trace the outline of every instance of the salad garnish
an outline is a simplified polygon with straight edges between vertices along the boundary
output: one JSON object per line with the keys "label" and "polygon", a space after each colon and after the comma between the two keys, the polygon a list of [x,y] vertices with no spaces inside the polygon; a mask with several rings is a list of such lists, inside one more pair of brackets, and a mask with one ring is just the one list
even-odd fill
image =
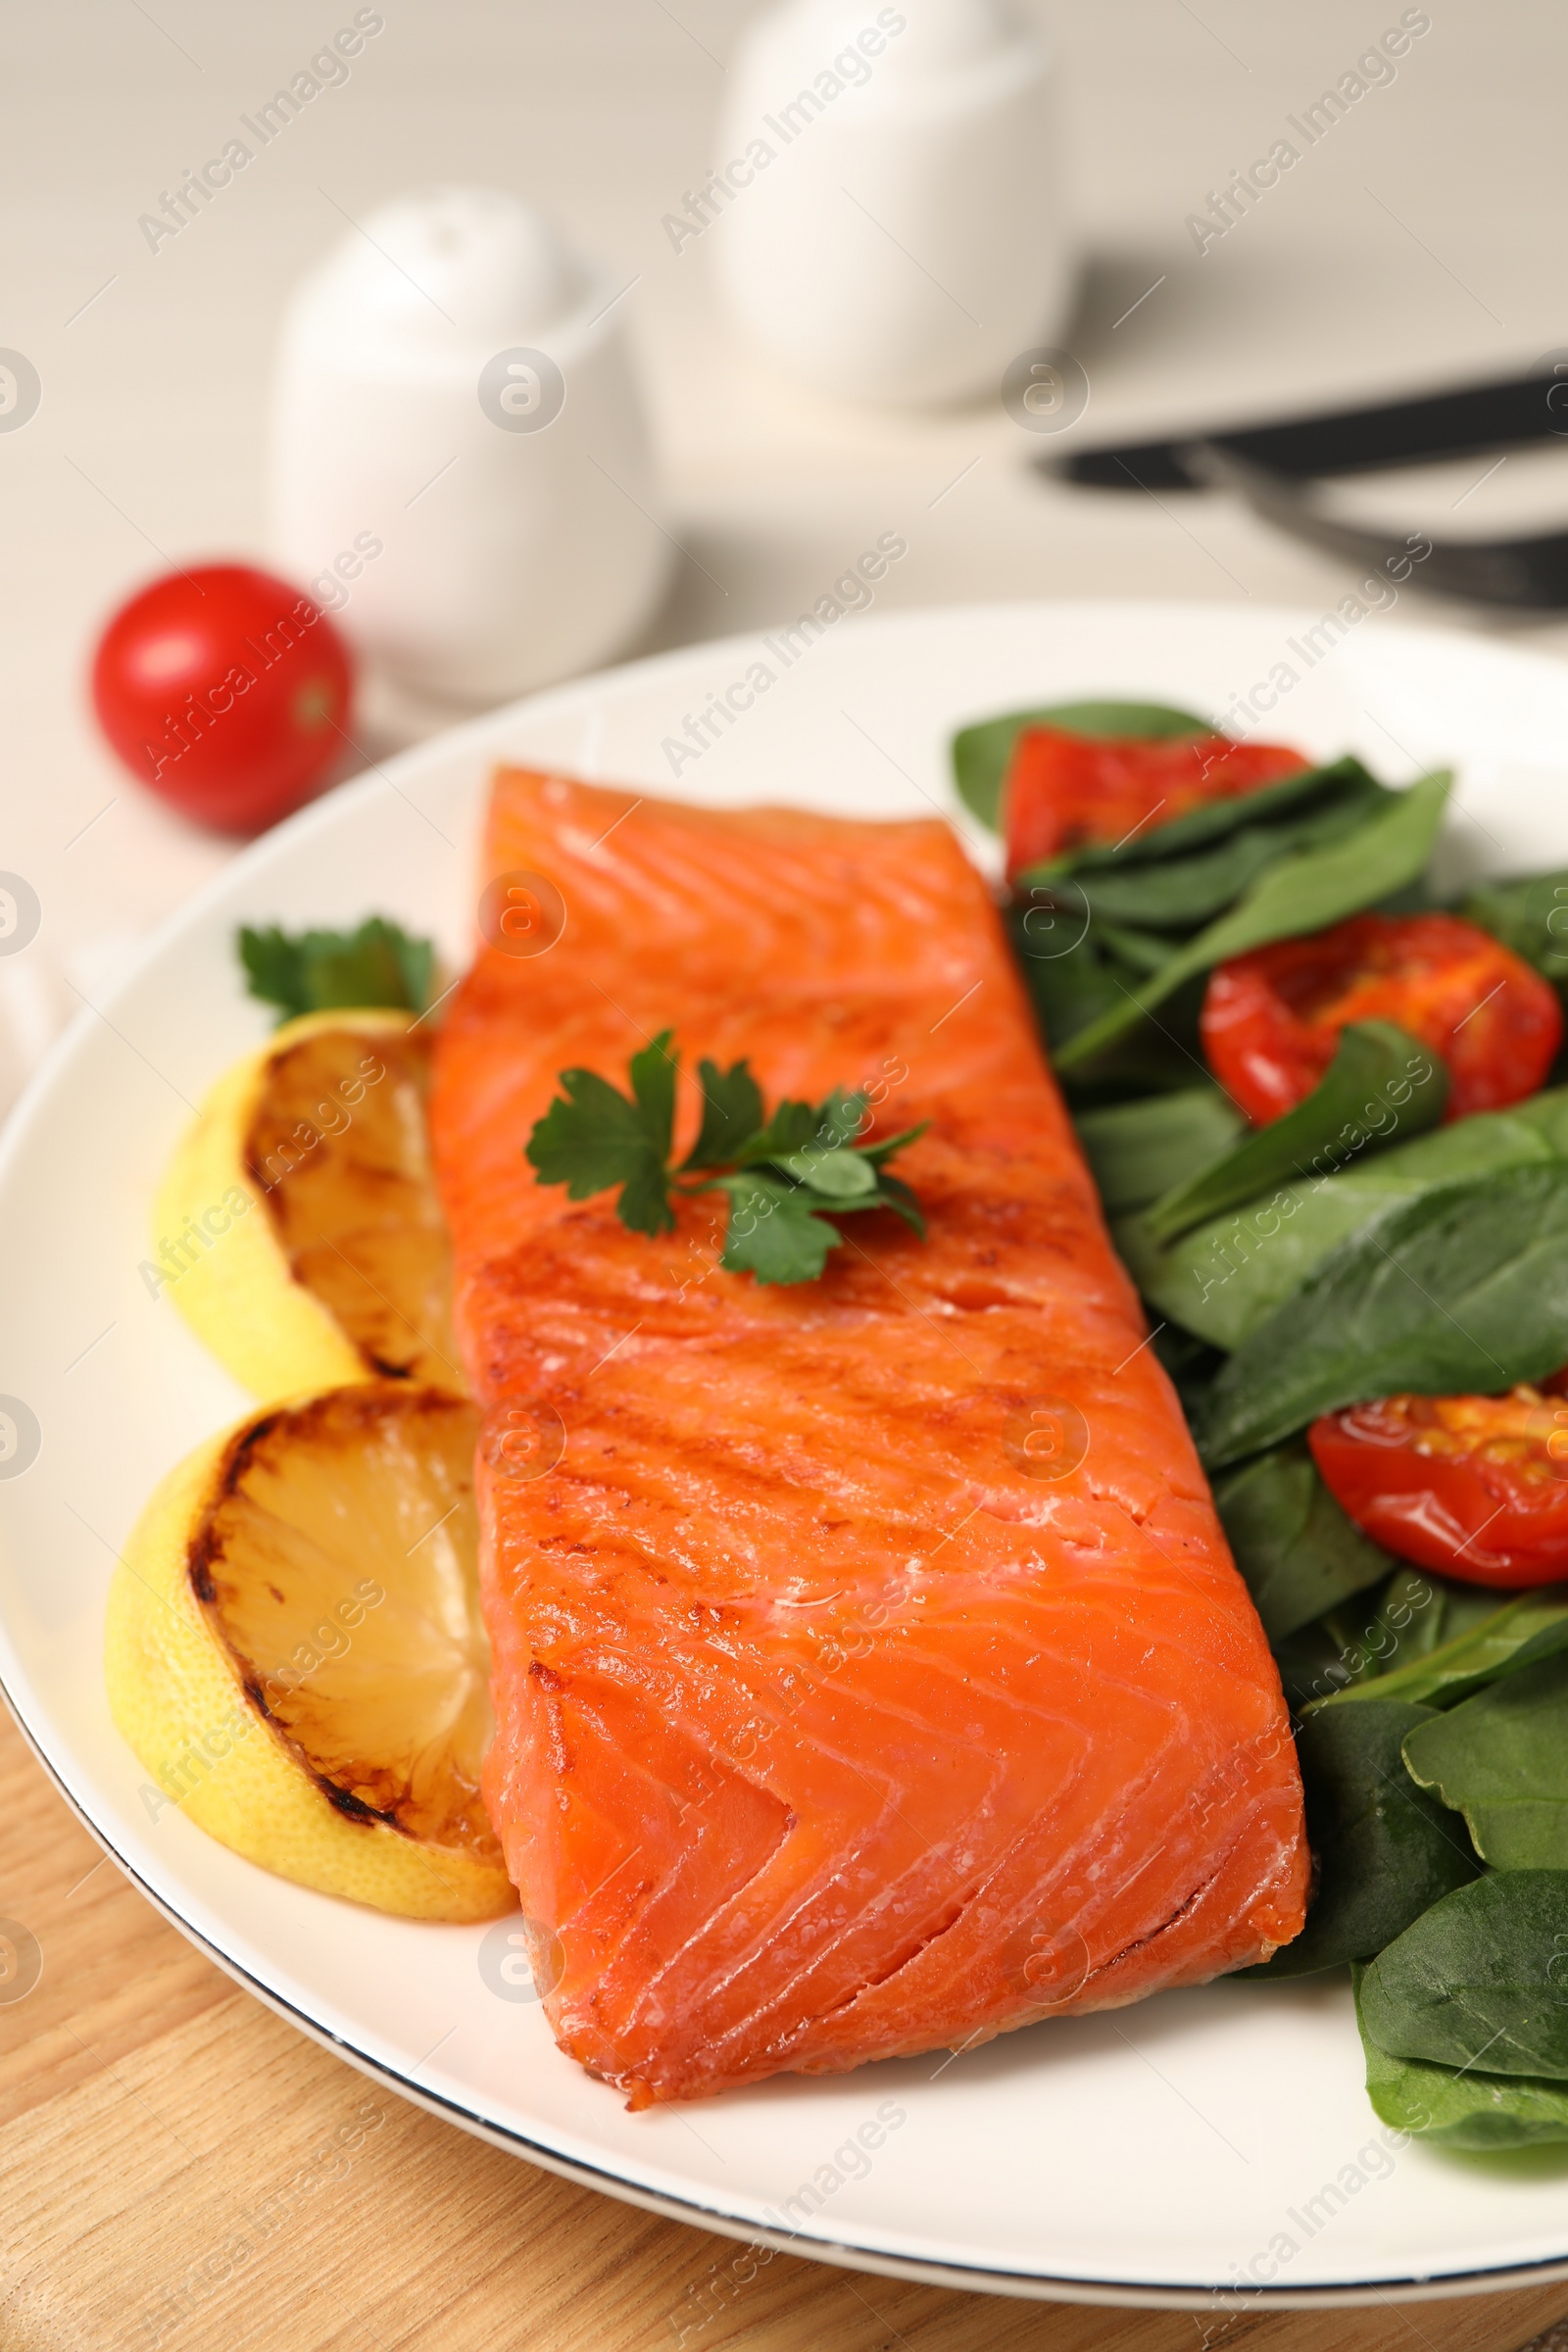
{"label": "salad garnish", "polygon": [[239,929],[235,942],[252,996],[278,1008],[278,1023],[320,1010],[388,1006],[423,1014],[432,1001],[436,956],[431,941],[411,936],[397,922],[373,914],[352,931],[311,930],[291,935],[276,927]]}
{"label": "salad garnish", "polygon": [[854,1141],[868,1125],[869,1106],[864,1095],[839,1090],[817,1104],[784,1100],[766,1116],[760,1090],[745,1059],[724,1070],[706,1058],[698,1064],[703,1105],[699,1134],[686,1158],[673,1162],[672,1148],[679,1055],[666,1029],[628,1062],[629,1093],[590,1069],[572,1068],[560,1072],[561,1094],[533,1128],[525,1152],[541,1185],[564,1184],[574,1201],[619,1187],[615,1212],[630,1231],[654,1237],[675,1230],[677,1201],[715,1191],[728,1199],[729,1210],[720,1265],[731,1272],[750,1271],[761,1285],[815,1281],[843,1238],[827,1219],[861,1210],[889,1207],[924,1239],[925,1223],[918,1201],[907,1186],[885,1172],[888,1160],[925,1132],[926,1121],[871,1146]]}
{"label": "salad garnish", "polygon": [[1351,756],[1315,766],[1279,744],[1229,743],[1196,712],[1103,701],[1016,713],[967,727],[953,745],[959,797],[1005,839],[1013,941],[1103,1205],[1206,1464],[1224,1528],[1274,1652],[1295,1724],[1316,1885],[1303,1933],[1248,1977],[1264,1983],[1352,1965],[1370,2100],[1385,2122],[1455,2150],[1494,2150],[1568,2138],[1568,1076],[1561,999],[1568,994],[1568,871],[1449,884],[1433,856],[1450,779],[1440,772],[1393,793]]}

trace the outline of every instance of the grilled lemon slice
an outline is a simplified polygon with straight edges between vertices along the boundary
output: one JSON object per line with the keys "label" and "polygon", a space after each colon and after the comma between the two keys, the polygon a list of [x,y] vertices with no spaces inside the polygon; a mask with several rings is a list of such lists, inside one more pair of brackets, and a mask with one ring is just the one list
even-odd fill
{"label": "grilled lemon slice", "polygon": [[200,1337],[244,1386],[264,1400],[362,1380],[405,1378],[462,1390],[450,1318],[450,1253],[431,1169],[425,1115],[428,1053],[425,1033],[407,1012],[374,1009],[317,1013],[289,1022],[219,1081],[177,1149],[157,1198],[154,1258],[143,1262],[143,1276],[155,1296],[171,1296]]}
{"label": "grilled lemon slice", "polygon": [[478,1788],[489,1730],[488,1650],[478,1604],[472,1468],[477,1415],[466,1400],[425,1386],[391,1382],[349,1385],[256,1414],[197,1449],[159,1487],[130,1540],[110,1591],[105,1666],[113,1719],[156,1783],[143,1795],[155,1819],[171,1801],[226,1845],[284,1878],[408,1917],[466,1921],[498,1915],[515,1900]]}

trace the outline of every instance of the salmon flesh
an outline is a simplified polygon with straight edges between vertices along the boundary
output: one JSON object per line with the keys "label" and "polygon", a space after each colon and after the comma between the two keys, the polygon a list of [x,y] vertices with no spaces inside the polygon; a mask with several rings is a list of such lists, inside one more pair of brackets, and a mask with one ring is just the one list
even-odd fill
{"label": "salmon flesh", "polygon": [[[944,821],[859,822],[777,808],[714,811],[511,769],[496,777],[486,850],[491,918],[438,1040],[432,1112],[438,1178],[454,1240],[459,1345],[486,1418],[479,1485],[496,1726],[484,1789],[522,1905],[559,2044],[636,2105],[700,2097],[786,2071],[833,2072],[1136,1999],[1259,1961],[1299,1932],[1309,1872],[1298,1775],[1278,1675],[1053,1081],[989,892]],[[886,1211],[849,1217],[821,1281],[780,1288],[718,1269],[723,1197],[682,1201],[676,1234],[652,1241],[621,1226],[611,1194],[581,1203],[536,1182],[523,1151],[565,1067],[587,1066],[624,1088],[627,1057],[671,1028],[684,1062],[749,1060],[768,1102],[863,1088],[882,1135],[931,1121],[898,1164],[930,1221],[924,1243]],[[697,1088],[682,1081],[677,1151],[696,1135]]]}

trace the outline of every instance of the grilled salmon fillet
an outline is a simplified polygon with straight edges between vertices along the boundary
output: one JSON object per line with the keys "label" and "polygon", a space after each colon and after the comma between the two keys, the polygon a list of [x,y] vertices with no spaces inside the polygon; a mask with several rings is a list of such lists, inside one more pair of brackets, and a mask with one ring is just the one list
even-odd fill
{"label": "grilled salmon fillet", "polygon": [[[432,1108],[437,1173],[455,1243],[459,1344],[491,1426],[555,1430],[543,1452],[481,1446],[482,1574],[497,1723],[484,1790],[522,1902],[560,2045],[639,2106],[985,2038],[1049,2016],[1119,2004],[1262,1959],[1300,1930],[1308,1873],[1298,1775],[1277,1673],[1046,1064],[989,893],[945,822],[863,823],[776,808],[718,812],[510,769],[495,779],[486,853],[490,876],[528,874],[535,927],[482,944],[439,1037]],[[877,1105],[877,1133],[932,1122],[899,1163],[930,1220],[924,1243],[885,1211],[850,1217],[822,1281],[784,1289],[719,1270],[716,1197],[681,1203],[676,1235],[650,1241],[621,1227],[610,1195],[579,1204],[536,1183],[523,1147],[573,1064],[624,1085],[627,1056],[670,1027],[685,1061],[749,1059],[769,1102],[861,1084]],[[697,1087],[683,1083],[678,1150],[695,1134]]]}

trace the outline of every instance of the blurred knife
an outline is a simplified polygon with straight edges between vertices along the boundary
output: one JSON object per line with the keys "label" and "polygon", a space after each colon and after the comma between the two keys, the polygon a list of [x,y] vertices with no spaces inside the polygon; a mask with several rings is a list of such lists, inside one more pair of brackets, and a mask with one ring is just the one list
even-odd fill
{"label": "blurred knife", "polygon": [[[1568,365],[1559,371],[1543,368],[1526,376],[1442,394],[1323,414],[1277,423],[1107,448],[1038,461],[1042,469],[1083,487],[1164,492],[1222,486],[1235,489],[1259,514],[1297,535],[1368,568],[1408,562],[1411,542],[1425,533],[1396,534],[1351,523],[1323,511],[1314,489],[1320,480],[1568,437]],[[1568,607],[1568,531],[1497,540],[1433,540],[1420,564],[1419,584],[1432,591],[1477,602],[1541,609]]]}

